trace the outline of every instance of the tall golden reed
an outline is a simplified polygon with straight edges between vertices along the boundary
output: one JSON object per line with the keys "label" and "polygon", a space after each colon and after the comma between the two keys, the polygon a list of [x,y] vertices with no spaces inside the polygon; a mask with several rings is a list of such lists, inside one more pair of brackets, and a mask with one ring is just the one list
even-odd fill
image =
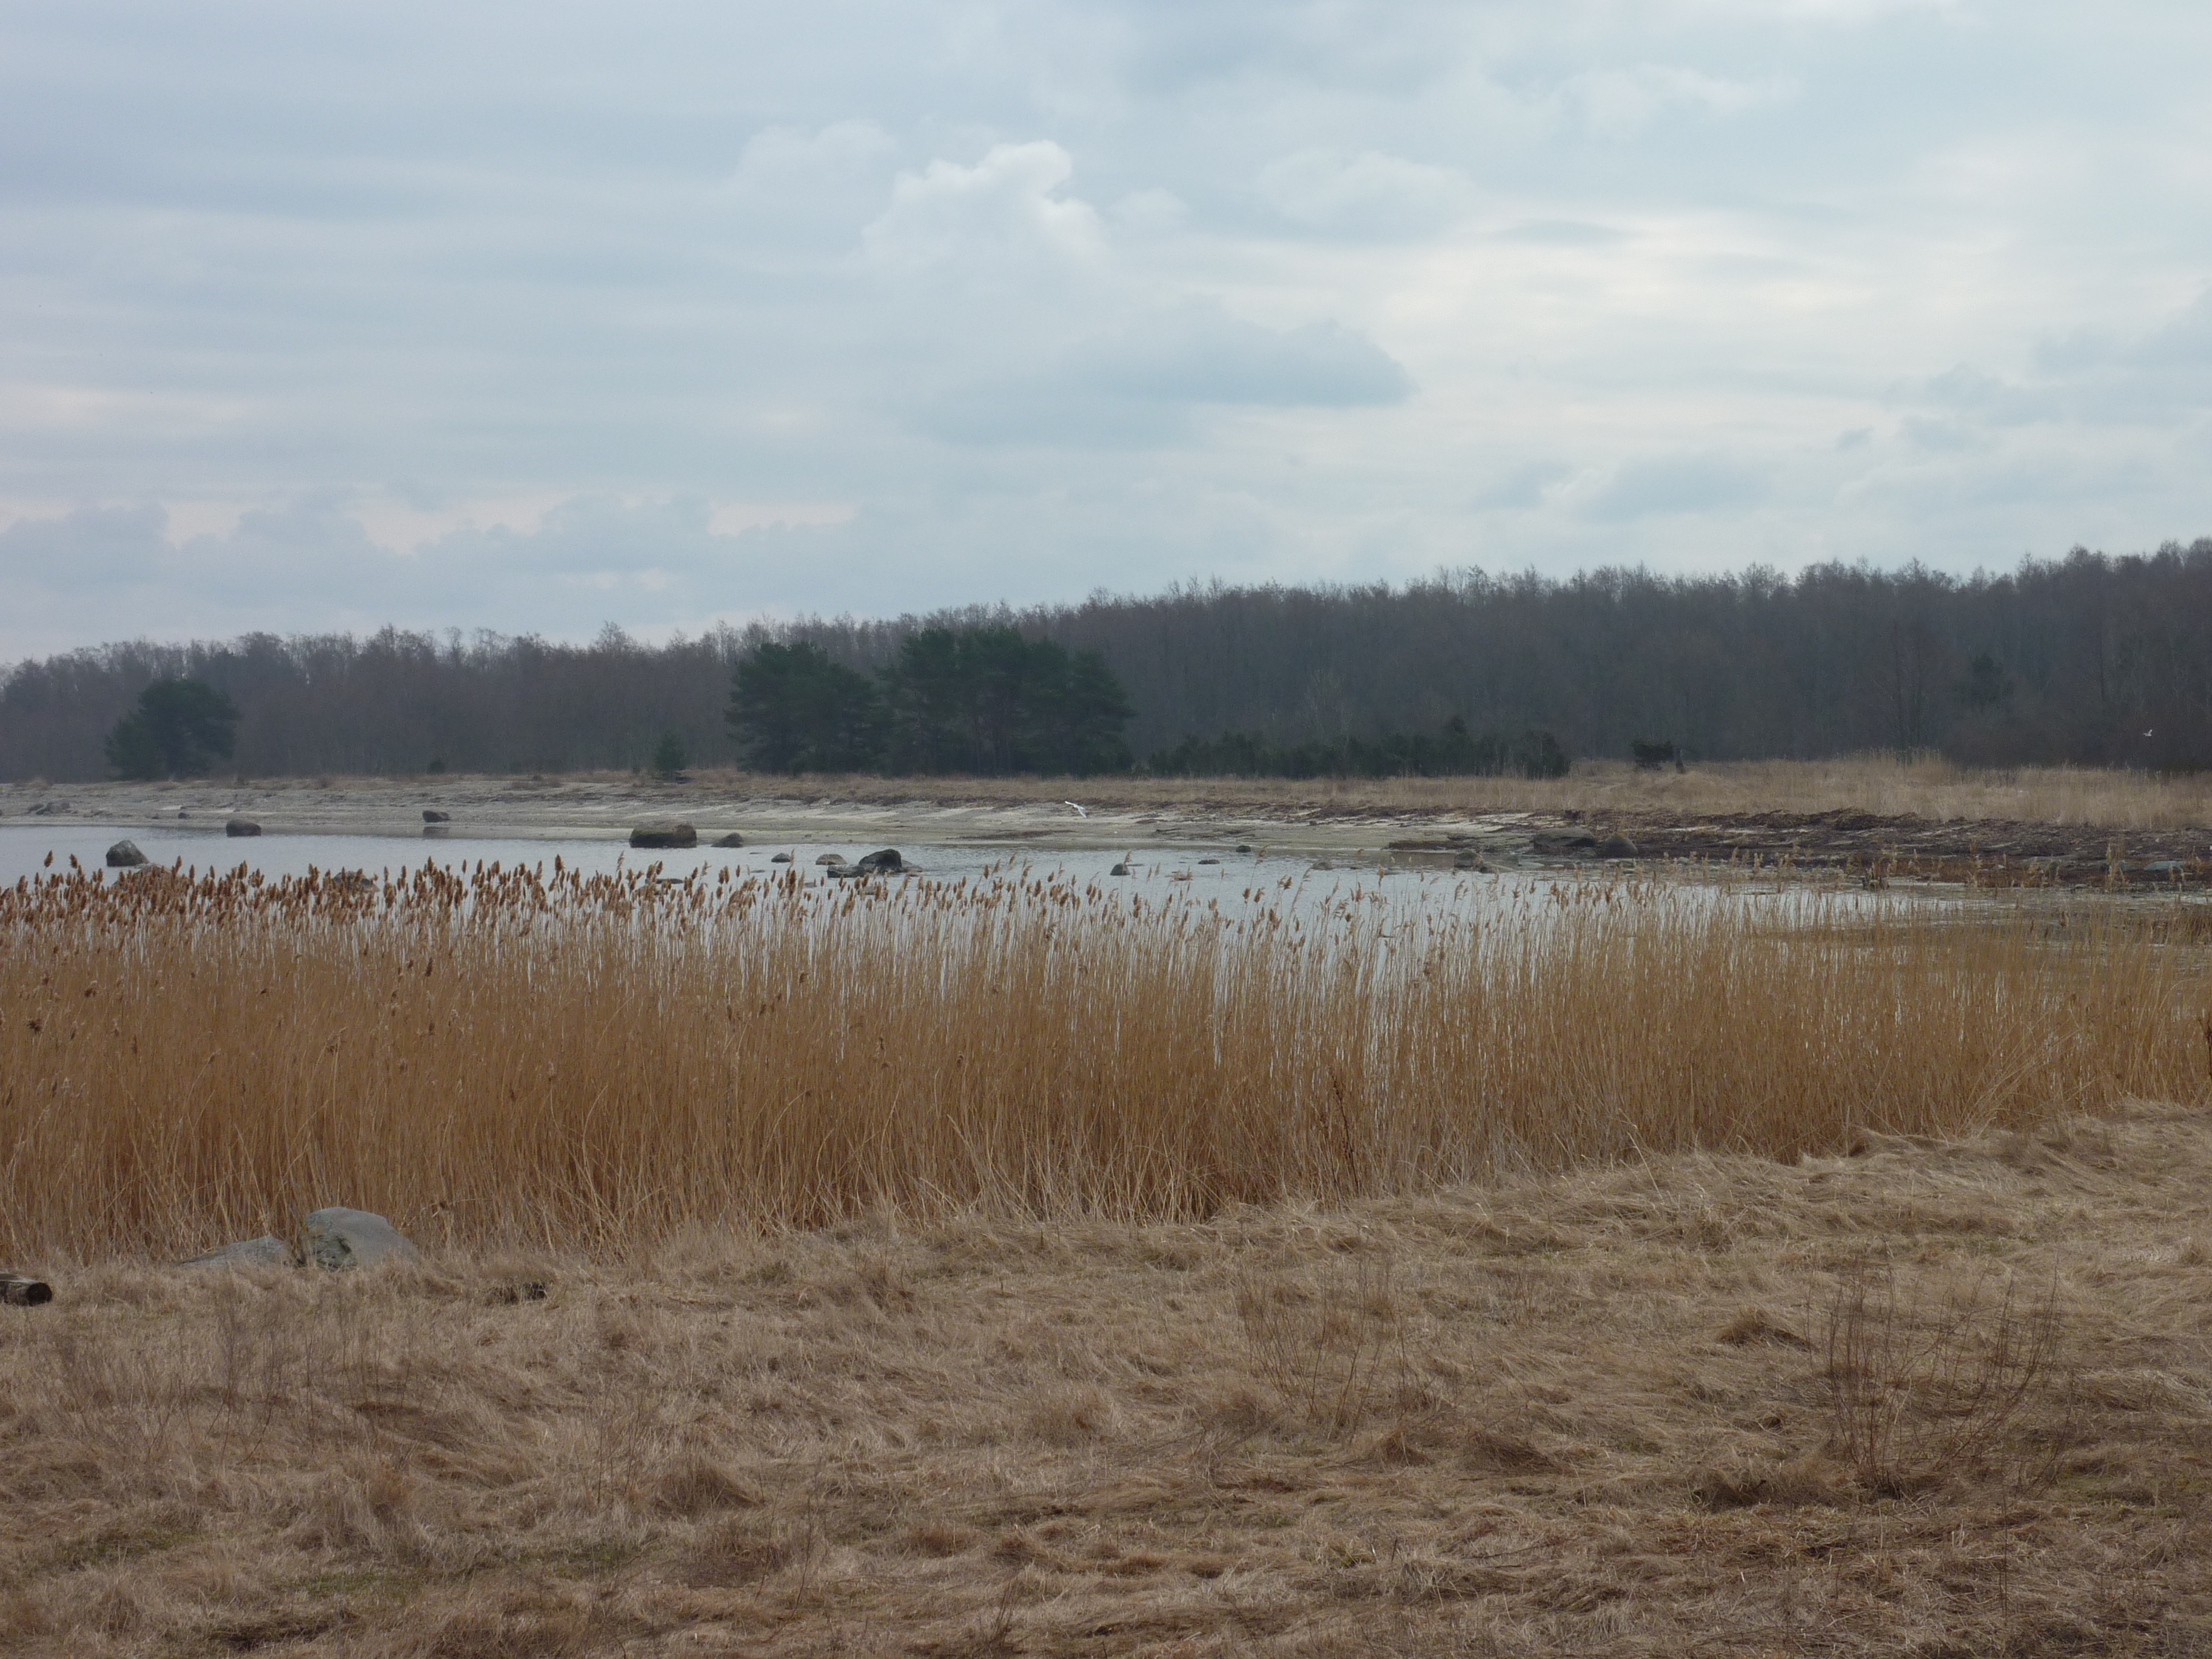
{"label": "tall golden reed", "polygon": [[1321,902],[1277,890],[1218,908],[1012,875],[979,883],[822,884],[544,874],[491,867],[368,878],[64,875],[0,891],[0,1261],[176,1253],[292,1224],[303,1210],[337,1201],[384,1211],[423,1240],[629,1248],[688,1226],[811,1224],[875,1207],[1186,1216],[1296,1194],[1328,1199],[1692,1146],[1789,1155],[1837,1147],[1850,1126],[1937,1135],[2142,1095],[2193,1097],[2205,1088],[2204,972],[2198,951],[2156,915],[1995,910],[1941,921],[1832,897],[1776,902],[1656,885],[1574,884],[1422,915],[1361,892]]}

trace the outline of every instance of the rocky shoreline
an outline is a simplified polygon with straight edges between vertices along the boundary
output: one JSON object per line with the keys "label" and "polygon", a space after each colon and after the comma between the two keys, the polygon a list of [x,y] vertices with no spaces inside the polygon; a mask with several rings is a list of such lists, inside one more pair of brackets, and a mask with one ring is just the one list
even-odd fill
{"label": "rocky shoreline", "polygon": [[580,778],[442,778],[0,785],[0,827],[40,822],[142,828],[180,824],[216,831],[234,819],[253,823],[270,834],[343,834],[429,839],[628,840],[639,825],[679,818],[696,826],[699,841],[862,842],[908,847],[1012,845],[1041,850],[1263,847],[1274,854],[1468,869],[1662,862],[1843,876],[1874,884],[1908,878],[1990,886],[2201,889],[2212,884],[2212,832],[2201,829],[2120,831],[2075,824],[1929,818],[1846,811],[1816,813],[1560,810],[1477,812],[1357,810],[1286,789],[1279,802],[1120,804],[975,799],[955,780],[933,796],[926,783],[897,798],[870,799],[735,787],[718,779],[671,783],[607,775]]}

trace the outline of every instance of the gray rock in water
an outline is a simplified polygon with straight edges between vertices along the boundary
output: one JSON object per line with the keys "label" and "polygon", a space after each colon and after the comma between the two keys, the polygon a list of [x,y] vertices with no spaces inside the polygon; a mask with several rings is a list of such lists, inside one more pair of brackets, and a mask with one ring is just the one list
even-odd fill
{"label": "gray rock in water", "polygon": [[1531,837],[1531,845],[1537,852],[1550,854],[1595,851],[1598,844],[1598,838],[1588,830],[1540,831]]}
{"label": "gray rock in water", "polygon": [[367,1266],[388,1259],[415,1260],[420,1255],[418,1250],[382,1216],[336,1206],[315,1211],[301,1218],[301,1237],[304,1255],[308,1264],[336,1271]]}
{"label": "gray rock in water", "polygon": [[258,836],[264,834],[261,826],[256,822],[242,817],[234,817],[227,820],[225,826],[225,836],[234,838]]}
{"label": "gray rock in water", "polygon": [[136,867],[146,865],[149,861],[145,854],[131,840],[125,839],[118,842],[108,848],[106,854],[106,863],[109,867],[122,868]]}
{"label": "gray rock in water", "polygon": [[857,868],[861,872],[900,873],[905,867],[901,854],[896,848],[884,848],[865,855],[858,860]]}
{"label": "gray rock in water", "polygon": [[691,848],[698,845],[696,828],[685,821],[664,821],[640,825],[633,829],[628,844],[634,848]]}
{"label": "gray rock in water", "polygon": [[291,1250],[280,1240],[269,1234],[252,1239],[232,1243],[174,1264],[180,1267],[241,1267],[295,1265]]}
{"label": "gray rock in water", "polygon": [[448,823],[451,816],[444,811],[434,809],[423,809],[422,815],[423,823],[427,824]]}
{"label": "gray rock in water", "polygon": [[1615,834],[1599,842],[1595,850],[1599,859],[1635,859],[1639,857],[1639,851],[1635,843],[1625,836]]}
{"label": "gray rock in water", "polygon": [[818,866],[842,866],[848,862],[841,853],[829,852],[817,856],[814,862]]}
{"label": "gray rock in water", "polygon": [[788,852],[781,852],[772,856],[769,861],[773,864],[789,864],[794,861],[793,854]]}
{"label": "gray rock in water", "polygon": [[741,848],[745,844],[742,835],[733,830],[720,837],[714,844],[718,848]]}

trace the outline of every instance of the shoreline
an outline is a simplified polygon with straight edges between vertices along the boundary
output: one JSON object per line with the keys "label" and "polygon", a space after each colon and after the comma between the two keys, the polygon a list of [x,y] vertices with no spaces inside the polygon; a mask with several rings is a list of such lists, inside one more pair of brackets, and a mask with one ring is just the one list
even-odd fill
{"label": "shoreline", "polygon": [[[1568,780],[1459,779],[1362,781],[774,779],[719,771],[668,783],[622,773],[526,777],[471,775],[430,777],[0,784],[0,828],[106,826],[216,831],[232,816],[252,819],[270,836],[363,836],[399,841],[624,842],[636,825],[676,818],[693,824],[703,846],[732,832],[752,842],[1030,848],[1042,852],[1263,848],[1279,855],[1372,860],[1412,867],[1478,862],[1501,868],[1570,867],[1615,860],[1929,879],[1974,885],[2203,889],[2212,885],[2212,831],[2192,822],[2128,828],[2084,821],[2073,811],[2085,786],[2169,791],[2172,816],[2196,818],[2193,792],[2128,778],[2062,775],[2064,793],[2045,783],[2044,820],[1898,811],[1898,767],[1835,768],[1810,787],[1806,774],[1769,764],[1681,777],[1590,766]],[[1994,795],[1988,783],[1918,781],[1923,805],[1973,805]],[[1888,811],[1827,804],[1838,794],[1880,803]]]}

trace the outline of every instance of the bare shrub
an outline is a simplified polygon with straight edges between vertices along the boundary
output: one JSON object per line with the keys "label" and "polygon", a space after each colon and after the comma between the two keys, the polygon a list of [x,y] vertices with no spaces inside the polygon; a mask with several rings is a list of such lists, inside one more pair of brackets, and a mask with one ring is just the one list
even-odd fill
{"label": "bare shrub", "polygon": [[1990,1270],[1969,1276],[1901,1275],[1887,1265],[1869,1265],[1846,1273],[1838,1285],[1826,1334],[1824,1376],[1829,1389],[1830,1431],[1826,1451],[1869,1492],[1894,1496],[1924,1491],[1958,1480],[1995,1475],[2021,1486],[2048,1480],[2069,1442],[2074,1383],[2062,1350],[2063,1333],[2055,1290],[2026,1301],[2015,1278]]}

